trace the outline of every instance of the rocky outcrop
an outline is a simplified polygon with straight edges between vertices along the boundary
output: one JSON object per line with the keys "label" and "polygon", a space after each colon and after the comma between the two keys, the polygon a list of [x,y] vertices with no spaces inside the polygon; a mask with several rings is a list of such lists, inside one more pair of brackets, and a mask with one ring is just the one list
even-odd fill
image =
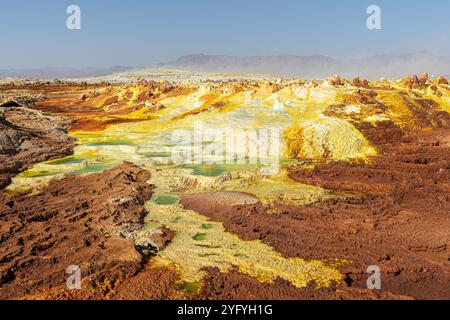
{"label": "rocky outcrop", "polygon": [[47,98],[42,94],[32,95],[34,94],[22,94],[16,95],[4,94],[0,94],[0,108],[15,107],[20,106],[31,107],[35,104],[34,103],[39,101],[43,101]]}
{"label": "rocky outcrop", "polygon": [[63,117],[47,115],[30,107],[38,98],[24,96],[14,97],[4,98],[0,104],[0,190],[7,186],[11,182],[11,178],[17,174],[29,168],[32,164],[69,155],[73,152],[75,140],[67,134],[67,130],[71,122]]}
{"label": "rocky outcrop", "polygon": [[335,86],[341,86],[345,85],[345,80],[341,79],[342,78],[338,75],[334,75],[333,77],[328,80],[328,83],[329,81],[330,85]]}
{"label": "rocky outcrop", "polygon": [[437,80],[437,84],[446,85],[448,85],[448,81],[445,77],[441,76],[439,76]]}
{"label": "rocky outcrop", "polygon": [[362,80],[358,77],[360,76],[356,76],[352,81],[352,85],[358,88],[369,88],[369,84],[368,80],[364,79]]}
{"label": "rocky outcrop", "polygon": [[[101,293],[104,298],[108,294],[101,290],[113,290],[115,281],[133,276],[142,269],[147,253],[151,253],[155,244],[162,248],[173,236],[170,230],[163,228],[149,235],[149,247],[145,247],[143,227],[146,211],[143,204],[152,196],[152,186],[146,182],[150,177],[149,173],[130,163],[126,163],[102,173],[85,176],[68,176],[59,180],[53,180],[45,190],[38,194],[27,193],[12,195],[0,194],[0,237],[2,245],[0,249],[0,298],[5,299],[29,296],[52,288],[65,287],[67,275],[66,271],[69,266],[76,266],[80,268],[84,288],[88,288],[93,292]],[[139,239],[139,248],[135,239]],[[106,285],[104,279],[109,279]]]}
{"label": "rocky outcrop", "polygon": [[403,78],[401,82],[403,86],[411,90],[414,89],[424,89],[426,84],[427,83],[429,79],[429,74],[425,73],[419,78],[416,74],[411,77],[407,76],[408,77]]}

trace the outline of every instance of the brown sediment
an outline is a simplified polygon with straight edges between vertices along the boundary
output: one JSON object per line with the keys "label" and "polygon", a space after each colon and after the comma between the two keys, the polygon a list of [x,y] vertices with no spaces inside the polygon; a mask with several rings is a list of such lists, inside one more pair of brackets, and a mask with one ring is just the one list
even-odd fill
{"label": "brown sediment", "polygon": [[76,131],[90,131],[92,132],[97,131],[101,131],[105,129],[109,126],[114,124],[129,123],[145,121],[143,119],[139,119],[117,118],[112,118],[114,119],[103,120],[89,119],[85,119],[75,120],[71,126],[69,130]]}
{"label": "brown sediment", "polygon": [[337,290],[336,286],[325,288],[317,289],[314,283],[310,283],[306,288],[297,288],[287,281],[279,279],[272,283],[262,283],[253,278],[242,274],[235,270],[226,273],[222,273],[216,268],[210,268],[207,275],[204,280],[204,286],[201,292],[190,299],[205,300],[333,300],[356,299],[366,299],[370,300],[385,299],[408,299],[408,297],[399,295],[394,295],[388,292],[373,291],[351,288],[345,291]]}
{"label": "brown sediment", "polygon": [[36,100],[27,96],[20,95],[7,98],[0,105],[0,190],[6,187],[11,181],[12,177],[27,169],[33,164],[40,162],[63,157],[72,154],[75,140],[67,134],[67,130],[70,125],[70,120],[62,117],[45,114],[32,108],[33,104]]}
{"label": "brown sediment", "polygon": [[[71,293],[66,292],[65,287],[68,267],[74,265],[80,268],[82,276],[82,284],[86,289],[77,293],[84,298],[107,298],[117,293],[118,287],[130,278],[135,283],[152,281],[156,275],[138,275],[144,266],[148,253],[153,251],[153,242],[163,246],[174,236],[169,230],[163,228],[157,237],[141,232],[147,212],[143,203],[151,198],[153,187],[146,182],[150,177],[149,173],[130,163],[126,163],[102,173],[83,176],[67,176],[59,180],[52,180],[46,189],[36,194],[30,192],[12,195],[0,194],[0,226],[1,230],[0,265],[0,299],[37,298],[47,294],[70,298]],[[170,270],[161,270],[159,272],[161,278],[167,277],[168,287],[170,280],[175,277]],[[154,295],[164,295],[164,290]],[[165,287],[164,282],[159,285]]]}
{"label": "brown sediment", "polygon": [[97,275],[94,281],[84,281],[80,290],[68,290],[62,287],[51,289],[40,290],[30,296],[23,297],[24,299],[37,300],[106,300],[169,300],[178,297],[175,293],[178,287],[179,276],[175,270],[165,267],[154,267],[147,265],[137,269],[133,266],[122,266],[117,267],[113,267]]}
{"label": "brown sediment", "polygon": [[[450,248],[450,192],[450,131],[448,126],[425,133],[412,133],[400,135],[399,129],[391,123],[380,123],[376,126],[360,126],[366,136],[377,143],[382,151],[383,155],[372,159],[369,165],[342,163],[333,163],[317,167],[312,170],[303,170],[293,169],[291,175],[296,181],[322,186],[329,189],[349,190],[361,192],[364,196],[360,202],[338,202],[330,206],[330,210],[348,221],[349,229],[353,228],[356,235],[350,238],[357,238],[363,251],[379,252],[374,264],[378,264],[387,275],[384,287],[392,292],[408,295],[417,298],[450,298]],[[365,256],[356,250],[351,250],[354,262],[365,262],[359,267],[348,270],[348,281],[363,286],[364,279],[363,268],[369,261],[361,259]]]}
{"label": "brown sediment", "polygon": [[[289,168],[292,178],[302,183],[314,185],[334,190],[346,190],[356,192],[357,196],[345,200],[339,199],[307,207],[280,206],[279,211],[284,213],[276,216],[266,214],[267,208],[262,204],[233,206],[199,194],[185,195],[180,202],[186,207],[206,215],[217,221],[223,221],[226,230],[238,234],[245,240],[258,239],[272,246],[287,257],[299,257],[311,259],[341,258],[351,260],[352,264],[342,269],[347,278],[338,288],[344,291],[348,298],[358,298],[371,293],[366,288],[367,266],[378,265],[382,273],[382,294],[423,299],[450,299],[450,293],[450,183],[450,128],[444,127],[428,132],[405,132],[390,121],[375,125],[368,124],[359,126],[368,138],[381,149],[381,156],[372,158],[368,164],[364,163],[333,162],[310,169],[295,167]],[[232,278],[237,275],[219,275]],[[339,297],[340,293],[336,292],[332,297]],[[220,296],[227,292],[220,292],[215,295]]]}

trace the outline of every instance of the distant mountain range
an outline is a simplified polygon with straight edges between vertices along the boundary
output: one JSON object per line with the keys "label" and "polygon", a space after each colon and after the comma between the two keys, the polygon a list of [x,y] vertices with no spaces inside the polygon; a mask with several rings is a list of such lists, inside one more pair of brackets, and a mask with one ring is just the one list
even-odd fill
{"label": "distant mountain range", "polygon": [[274,73],[286,76],[293,76],[307,79],[316,78],[324,78],[336,74],[349,78],[358,75],[365,78],[376,79],[381,77],[390,78],[397,78],[414,73],[419,74],[427,72],[431,75],[443,75],[450,74],[450,59],[438,56],[426,51],[400,55],[378,55],[363,59],[343,60],[337,60],[330,57],[319,55],[306,56],[286,55],[240,57],[234,56],[197,54],[184,56],[172,61],[158,64],[157,67],[184,69],[193,71],[243,73]]}
{"label": "distant mountain range", "polygon": [[68,68],[60,67],[38,68],[12,69],[0,69],[0,76],[5,78],[9,77],[14,78],[20,77],[27,78],[70,78],[93,77],[105,76],[108,75],[122,72],[126,72],[134,69],[133,67],[117,66],[107,68],[95,68],[91,67],[81,68]]}
{"label": "distant mountain range", "polygon": [[[340,60],[321,55],[302,56],[292,55],[255,56],[240,57],[236,56],[196,54],[183,56],[173,61],[156,64],[148,67],[156,68],[173,69],[212,73],[251,73],[266,74],[266,73],[310,79],[317,79],[326,78],[336,74],[346,78],[352,78],[357,75],[363,78],[371,79],[388,78],[400,78],[406,75],[428,73],[432,76],[445,75],[450,75],[450,59],[435,55],[427,51],[400,55],[378,55],[362,59]],[[109,68],[56,68],[16,69],[0,70],[0,77],[49,78],[71,78],[98,77],[138,70],[136,67],[116,66]]]}

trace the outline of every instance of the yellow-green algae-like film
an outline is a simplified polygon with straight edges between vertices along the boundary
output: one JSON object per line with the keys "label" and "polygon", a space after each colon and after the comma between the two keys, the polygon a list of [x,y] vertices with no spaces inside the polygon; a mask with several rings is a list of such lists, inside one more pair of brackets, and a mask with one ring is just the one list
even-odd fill
{"label": "yellow-green algae-like film", "polygon": [[[222,223],[210,221],[210,219],[192,210],[185,209],[175,201],[168,201],[165,205],[160,202],[160,198],[165,196],[178,197],[178,193],[173,190],[183,186],[183,177],[190,179],[198,179],[203,182],[198,186],[193,185],[188,192],[201,192],[215,190],[218,197],[230,197],[228,201],[232,201],[234,205],[260,202],[272,202],[274,198],[265,199],[263,191],[269,191],[274,185],[262,179],[256,179],[250,188],[247,184],[247,178],[252,182],[254,177],[252,173],[239,173],[233,174],[231,180],[221,181],[223,176],[215,177],[196,177],[189,174],[191,170],[181,169],[169,169],[160,172],[154,168],[146,166],[152,175],[150,182],[156,186],[152,200],[146,204],[149,213],[146,218],[148,225],[161,224],[174,231],[175,235],[172,241],[152,259],[154,264],[170,265],[178,270],[183,281],[189,284],[195,283],[194,287],[199,287],[205,274],[204,268],[211,267],[218,267],[223,273],[235,267],[241,272],[257,279],[262,282],[272,282],[278,278],[285,279],[297,287],[306,287],[310,281],[314,281],[318,287],[327,287],[333,282],[339,283],[343,279],[338,267],[350,262],[338,259],[308,260],[297,258],[286,258],[269,246],[258,240],[252,241],[244,241],[236,235],[226,232]],[[277,186],[285,191],[291,190],[285,196],[300,198],[312,192],[312,197],[326,196],[318,190],[303,189],[304,185],[298,184],[296,194],[287,179],[282,184],[281,177],[287,178],[284,172],[274,179],[281,184]],[[253,194],[242,193],[243,189]],[[220,186],[214,186],[219,181]],[[227,195],[237,191],[242,192]]]}
{"label": "yellow-green algae-like film", "polygon": [[206,275],[202,268],[217,267],[224,273],[235,267],[242,273],[255,278],[262,282],[270,283],[279,278],[287,280],[297,287],[305,287],[314,280],[318,287],[329,287],[332,282],[339,283],[344,278],[337,267],[348,262],[336,259],[322,260],[306,260],[299,258],[286,258],[269,246],[259,241],[245,241],[236,236],[225,231],[222,223],[214,222],[192,210],[184,210],[181,205],[158,205],[151,201],[147,203],[148,213],[147,222],[157,221],[175,232],[175,236],[171,243],[158,254],[153,260],[154,264],[170,265],[176,268],[185,282],[201,284],[202,278]]}

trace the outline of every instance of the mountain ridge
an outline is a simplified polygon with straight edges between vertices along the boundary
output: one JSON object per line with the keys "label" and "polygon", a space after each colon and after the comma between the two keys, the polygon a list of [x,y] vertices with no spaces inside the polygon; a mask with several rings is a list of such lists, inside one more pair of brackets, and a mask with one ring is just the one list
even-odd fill
{"label": "mountain ridge", "polygon": [[308,79],[313,78],[322,78],[337,74],[346,77],[352,77],[358,75],[365,78],[374,79],[382,77],[391,78],[398,78],[410,74],[427,72],[431,74],[440,75],[450,74],[450,59],[435,55],[427,51],[420,51],[415,53],[393,55],[387,54],[374,55],[366,58],[339,60],[323,55],[309,55],[305,56],[284,54],[280,55],[256,56],[242,56],[195,54],[186,55],[172,61],[157,64],[156,67],[174,67],[193,71],[212,72],[257,73],[275,73],[286,76],[294,76]]}
{"label": "mountain ridge", "polygon": [[[322,54],[304,55],[285,54],[273,55],[262,55],[242,56],[224,55],[192,54],[181,56],[175,60],[148,65],[152,68],[164,68],[207,73],[263,74],[270,74],[288,77],[297,77],[305,79],[321,79],[330,77],[336,74],[346,78],[351,78],[357,76],[372,80],[383,78],[401,78],[407,75],[427,73],[436,77],[440,75],[450,76],[450,58],[436,55],[428,51],[419,51],[414,53],[400,54],[379,54],[363,58],[351,59],[336,59]],[[82,68],[58,67],[32,68],[20,68],[0,69],[0,78],[71,78],[100,77],[141,70],[146,68],[135,66],[114,66],[107,68],[86,67]]]}

